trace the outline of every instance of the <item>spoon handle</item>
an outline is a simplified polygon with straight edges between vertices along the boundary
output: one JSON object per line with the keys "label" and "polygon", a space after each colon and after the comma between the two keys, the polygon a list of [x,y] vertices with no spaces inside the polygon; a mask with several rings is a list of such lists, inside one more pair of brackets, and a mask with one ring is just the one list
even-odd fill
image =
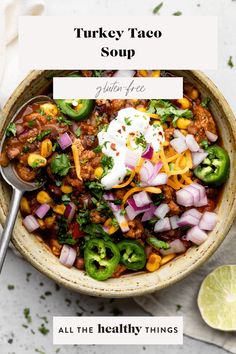
{"label": "spoon handle", "polygon": [[20,189],[13,188],[13,192],[9,209],[9,213],[6,219],[5,225],[2,234],[0,242],[0,273],[2,269],[8,247],[11,237],[15,222],[19,207],[20,201],[23,193]]}

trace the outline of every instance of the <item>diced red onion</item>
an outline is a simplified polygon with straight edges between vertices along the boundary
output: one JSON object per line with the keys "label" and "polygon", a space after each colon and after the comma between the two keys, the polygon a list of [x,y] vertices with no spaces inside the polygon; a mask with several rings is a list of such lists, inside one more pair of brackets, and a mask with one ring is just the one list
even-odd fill
{"label": "diced red onion", "polygon": [[32,232],[39,228],[40,225],[39,224],[35,217],[33,215],[30,215],[26,216],[23,220],[23,224],[28,231],[31,232]]}
{"label": "diced red onion", "polygon": [[135,217],[143,212],[142,210],[136,210],[136,211],[131,207],[133,206],[128,205],[127,207],[126,205],[125,211],[126,209],[126,214],[129,220],[133,220]]}
{"label": "diced red onion", "polygon": [[76,135],[76,132],[79,127],[79,124],[75,122],[73,122],[72,125],[72,130],[75,135]]}
{"label": "diced red onion", "polygon": [[197,226],[195,226],[187,231],[186,239],[193,242],[194,244],[199,245],[200,245],[207,240],[207,233],[202,230]]}
{"label": "diced red onion", "polygon": [[142,207],[146,205],[151,203],[152,202],[150,197],[147,192],[143,191],[142,191],[138,193],[133,195],[133,198],[137,207]]}
{"label": "diced red onion", "polygon": [[112,193],[110,192],[106,192],[105,194],[104,192],[103,198],[107,201],[113,201],[114,199],[114,197]]}
{"label": "diced red onion", "polygon": [[191,226],[195,226],[199,224],[199,219],[189,214],[190,215],[181,216],[178,222],[178,226],[180,227]]}
{"label": "diced red onion", "polygon": [[156,209],[156,208],[152,203],[149,207],[149,208],[143,215],[141,221],[144,222],[149,220],[153,218],[154,214],[154,212]]}
{"label": "diced red onion", "polygon": [[181,130],[175,129],[173,134],[174,138],[180,138],[185,139],[185,136],[179,131]]}
{"label": "diced red onion", "polygon": [[209,131],[205,131],[205,133],[207,137],[209,140],[209,141],[214,142],[218,139],[218,136],[215,134]]}
{"label": "diced red onion", "polygon": [[166,250],[160,249],[160,252],[163,256],[175,253],[181,253],[185,252],[186,248],[184,244],[180,239],[177,239],[169,243],[170,248]]}
{"label": "diced red onion", "polygon": [[142,157],[150,160],[151,158],[152,160],[154,150],[152,146],[149,144],[148,145],[145,151],[143,152]]}
{"label": "diced red onion", "polygon": [[41,204],[37,210],[36,210],[35,214],[41,219],[45,216],[50,209],[50,206],[47,204],[42,204],[42,206]]}
{"label": "diced red onion", "polygon": [[102,227],[105,232],[109,234],[109,227],[103,225]]}
{"label": "diced red onion", "polygon": [[153,186],[163,185],[167,183],[168,177],[169,176],[165,173],[160,173],[155,177],[149,182],[148,181],[148,185]]}
{"label": "diced red onion", "polygon": [[200,191],[197,187],[196,189],[192,184],[187,186],[183,189],[191,193],[193,197],[193,205],[195,205],[199,202],[201,198],[200,197]]}
{"label": "diced red onion", "polygon": [[191,209],[190,209],[184,212],[181,216],[191,215],[192,216],[198,219],[199,221],[202,215],[202,213],[197,210],[198,209],[193,208]]}
{"label": "diced red onion", "polygon": [[75,214],[76,209],[76,205],[72,202],[70,202],[66,207],[64,214],[64,216],[68,219],[69,223],[73,218]]}
{"label": "diced red onion", "polygon": [[16,124],[16,135],[19,136],[22,132],[23,134],[24,128],[22,125],[18,124]]}
{"label": "diced red onion", "polygon": [[205,152],[200,152],[200,151],[198,152],[192,152],[191,154],[192,158],[193,168],[197,167],[207,156],[209,154]]}
{"label": "diced red onion", "polygon": [[170,145],[173,147],[176,152],[180,154],[181,153],[187,150],[188,149],[187,145],[185,141],[186,140],[181,137],[179,138],[175,138],[170,141]]}
{"label": "diced red onion", "polygon": [[154,213],[155,216],[161,219],[164,219],[166,215],[169,211],[170,209],[168,205],[169,204],[163,203],[159,205],[156,209]]}
{"label": "diced red onion", "polygon": [[125,164],[128,168],[132,170],[137,166],[139,159],[140,159],[138,154],[136,152],[129,149],[127,149],[126,152],[125,160]]}
{"label": "diced red onion", "polygon": [[199,226],[200,229],[209,231],[213,230],[217,222],[217,214],[213,212],[210,212],[206,211],[202,216],[202,217],[200,221]]}
{"label": "diced red onion", "polygon": [[135,74],[135,70],[119,70],[115,72],[113,76],[114,77],[133,77]]}
{"label": "diced red onion", "polygon": [[128,204],[136,211],[147,211],[149,209],[150,205],[147,205],[140,207],[137,206],[133,198],[129,198],[127,201]]}
{"label": "diced red onion", "polygon": [[165,218],[158,221],[157,222],[154,227],[154,231],[157,232],[162,232],[171,230],[171,227],[170,222],[168,217],[165,217]]}
{"label": "diced red onion", "polygon": [[199,202],[194,204],[195,207],[199,207],[204,206],[208,204],[208,200],[206,195],[202,198],[201,198]]}
{"label": "diced red onion", "polygon": [[128,222],[127,221],[124,215],[121,214],[121,210],[114,212],[113,213],[116,219],[119,224],[120,228],[121,228],[122,232],[128,232],[129,230]]}
{"label": "diced red onion", "polygon": [[183,189],[176,191],[176,200],[178,204],[186,207],[194,205],[193,204],[193,198],[192,194],[184,189]]}
{"label": "diced red onion", "polygon": [[187,137],[186,135],[185,139],[187,146],[191,152],[197,152],[199,149],[200,148],[193,135],[191,134],[187,134]]}
{"label": "diced red onion", "polygon": [[58,142],[62,150],[64,150],[68,147],[72,145],[72,141],[69,135],[67,135],[69,134],[65,132],[65,133],[60,136],[58,140]]}
{"label": "diced red onion", "polygon": [[191,186],[198,189],[200,192],[200,199],[202,199],[206,196],[206,192],[205,187],[197,183],[192,183]]}
{"label": "diced red onion", "polygon": [[159,162],[155,164],[151,175],[148,181],[148,183],[151,183],[153,179],[157,176],[163,165],[163,164],[160,160]]}
{"label": "diced red onion", "polygon": [[62,248],[61,253],[59,258],[59,262],[65,266],[69,268],[71,268],[73,265],[75,261],[76,257],[76,250],[69,246],[65,244],[64,244]]}
{"label": "diced red onion", "polygon": [[180,227],[178,225],[179,217],[176,215],[173,216],[172,216],[168,219],[170,219],[171,229],[174,230]]}
{"label": "diced red onion", "polygon": [[154,166],[153,165],[150,161],[146,160],[145,160],[139,172],[140,178],[141,181],[144,182],[148,182],[152,175],[154,170]]}

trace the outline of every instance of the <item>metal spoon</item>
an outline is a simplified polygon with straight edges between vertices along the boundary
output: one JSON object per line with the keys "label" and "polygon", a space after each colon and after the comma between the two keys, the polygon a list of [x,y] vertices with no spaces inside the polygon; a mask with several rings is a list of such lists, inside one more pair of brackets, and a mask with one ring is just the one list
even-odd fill
{"label": "metal spoon", "polygon": [[[0,172],[5,181],[12,187],[13,191],[11,202],[9,208],[9,213],[5,223],[0,242],[0,273],[2,268],[5,258],[7,250],[11,237],[14,226],[20,203],[23,193],[27,191],[32,191],[40,188],[42,185],[26,182],[20,179],[16,172],[14,168],[14,164],[10,163],[7,167],[0,166]],[[29,105],[35,103],[53,101],[48,96],[40,95],[41,96],[36,96],[28,101],[16,112],[11,121],[12,123],[16,119],[19,114]],[[4,145],[5,137],[6,137],[4,134],[0,147],[0,153],[2,150]]]}

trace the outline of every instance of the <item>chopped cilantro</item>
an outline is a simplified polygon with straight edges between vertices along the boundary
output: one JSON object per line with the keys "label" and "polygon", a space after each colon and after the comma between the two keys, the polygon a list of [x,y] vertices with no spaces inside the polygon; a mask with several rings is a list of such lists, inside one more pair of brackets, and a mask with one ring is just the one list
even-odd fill
{"label": "chopped cilantro", "polygon": [[49,135],[51,133],[51,129],[48,129],[43,131],[37,135],[37,139],[38,141],[42,141],[43,140],[45,136]]}
{"label": "chopped cilantro", "polygon": [[233,59],[232,61],[232,56],[230,56],[228,60],[228,63],[227,63],[230,68],[232,69],[234,66]]}
{"label": "chopped cilantro", "polygon": [[119,227],[119,224],[116,218],[112,218],[111,225],[116,228]]}
{"label": "chopped cilantro", "polygon": [[102,196],[104,191],[104,186],[99,182],[91,181],[93,182],[85,182],[85,185],[90,191],[97,199],[101,199]]}
{"label": "chopped cilantro", "polygon": [[112,202],[116,205],[122,205],[122,200],[121,199],[117,199],[113,201]]}
{"label": "chopped cilantro", "polygon": [[164,198],[164,194],[162,193],[158,193],[160,194],[153,194],[152,197],[152,201],[155,206],[159,206]]}
{"label": "chopped cilantro", "polygon": [[61,199],[64,204],[68,204],[71,200],[70,196],[66,194],[62,195],[62,198]]}
{"label": "chopped cilantro", "polygon": [[32,321],[32,317],[30,315],[30,309],[29,308],[25,308],[23,311],[25,319],[26,319],[28,323],[31,323]]}
{"label": "chopped cilantro", "polygon": [[102,236],[107,237],[108,235],[103,229],[101,225],[99,224],[91,223],[87,225],[83,228],[83,231],[89,235],[94,237],[98,236]]}
{"label": "chopped cilantro", "polygon": [[176,107],[171,103],[167,100],[163,100],[159,99],[160,100],[150,100],[148,111],[148,113],[154,113],[160,116],[161,123],[163,124],[165,123],[167,118],[169,117],[173,119],[173,124],[175,124],[177,120],[177,119],[181,117],[190,119],[193,118],[193,114],[191,110],[187,109],[183,110]]}
{"label": "chopped cilantro", "polygon": [[79,137],[80,137],[81,133],[81,129],[82,128],[78,127],[75,132],[76,136]]}
{"label": "chopped cilantro", "polygon": [[90,218],[90,213],[88,209],[84,208],[85,209],[80,209],[77,215],[76,222],[77,220],[77,222],[80,226],[82,228],[89,222]]}
{"label": "chopped cilantro", "polygon": [[201,147],[205,150],[209,147],[208,140],[204,139],[206,140],[202,140],[200,144]]}
{"label": "chopped cilantro", "polygon": [[10,137],[11,135],[16,136],[16,124],[12,122],[8,125],[8,126],[6,130],[6,137]]}
{"label": "chopped cilantro", "polygon": [[31,129],[35,124],[35,120],[32,120],[28,122],[28,125]]}
{"label": "chopped cilantro", "polygon": [[102,146],[98,145],[97,147],[92,150],[96,153],[102,152]]}
{"label": "chopped cilantro", "polygon": [[50,164],[53,173],[57,174],[60,176],[66,176],[68,173],[71,167],[70,161],[68,155],[64,154],[57,154],[53,156],[51,163],[51,166]]}
{"label": "chopped cilantro", "polygon": [[153,10],[153,14],[159,14],[159,12],[163,5],[163,2],[159,3]]}
{"label": "chopped cilantro", "polygon": [[145,138],[143,134],[141,133],[140,132],[139,137],[138,135],[135,139],[135,143],[138,145],[142,146],[143,149],[146,149],[147,147],[147,143]]}
{"label": "chopped cilantro", "polygon": [[68,226],[66,218],[62,217],[58,220],[58,230],[57,234],[58,238],[58,242],[61,244],[66,244],[73,245],[77,242],[68,231]]}
{"label": "chopped cilantro", "polygon": [[57,118],[58,123],[61,124],[70,125],[68,126],[72,125],[72,122],[64,117],[62,116],[61,116]]}
{"label": "chopped cilantro", "polygon": [[39,108],[36,112],[43,116],[46,114],[44,110],[40,108],[40,110]]}
{"label": "chopped cilantro", "polygon": [[103,172],[102,177],[106,175],[110,169],[111,170],[113,168],[114,164],[113,158],[110,156],[108,156],[104,155],[101,160],[101,164],[103,168]]}
{"label": "chopped cilantro", "polygon": [[55,182],[56,186],[60,187],[62,185],[62,181],[58,180],[55,180]]}
{"label": "chopped cilantro", "polygon": [[55,141],[52,148],[52,151],[55,152],[58,147],[60,147],[59,143],[56,141]]}
{"label": "chopped cilantro", "polygon": [[38,330],[41,334],[46,335],[49,333],[49,329],[46,328],[43,322],[40,327],[39,326]]}
{"label": "chopped cilantro", "polygon": [[130,126],[131,125],[131,121],[130,117],[125,117],[124,120],[126,124],[126,125]]}
{"label": "chopped cilantro", "polygon": [[201,103],[201,106],[205,108],[208,108],[209,104],[211,101],[212,100],[208,97],[207,97],[204,99],[203,100]]}
{"label": "chopped cilantro", "polygon": [[22,149],[23,152],[25,153],[29,152],[30,148],[28,147],[30,146],[24,145]]}

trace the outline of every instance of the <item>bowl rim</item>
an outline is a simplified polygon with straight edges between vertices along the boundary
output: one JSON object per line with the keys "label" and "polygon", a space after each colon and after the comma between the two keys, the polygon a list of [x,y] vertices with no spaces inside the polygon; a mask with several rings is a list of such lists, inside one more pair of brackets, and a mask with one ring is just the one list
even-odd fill
{"label": "bowl rim", "polygon": [[[17,235],[17,230],[14,230],[12,237],[12,242],[16,248],[29,263],[31,263],[35,268],[48,277],[54,280],[55,282],[72,290],[89,295],[105,297],[115,297],[120,298],[145,295],[170,286],[186,277],[206,262],[207,259],[213,254],[223,241],[227,235],[230,228],[236,216],[236,199],[234,198],[231,212],[225,223],[223,232],[211,243],[211,247],[201,254],[201,257],[195,259],[195,261],[191,263],[191,267],[183,269],[177,275],[170,277],[165,281],[165,280],[160,284],[156,283],[152,283],[148,286],[142,287],[142,285],[134,288],[126,289],[124,293],[121,289],[113,289],[102,287],[100,282],[95,281],[90,282],[91,286],[86,286],[86,281],[88,277],[80,284],[74,282],[70,279],[65,278],[48,267],[41,263],[39,259],[33,258],[23,243],[19,239]],[[215,99],[216,99],[227,116],[227,120],[232,130],[232,135],[235,143],[236,139],[236,123],[234,115],[228,103],[217,87],[205,74],[200,71],[190,70],[182,70],[187,72],[191,72],[194,77],[206,86],[209,91],[211,91]],[[34,80],[48,70],[35,70],[30,72],[15,90],[2,109],[1,116],[5,116],[4,123],[7,119],[7,113],[12,105],[19,96],[23,93],[29,82]],[[130,275],[130,278],[144,274],[148,274],[145,272],[138,274]],[[234,196],[236,193],[236,180],[234,186]],[[170,264],[177,261],[181,256],[174,259]],[[3,225],[5,215],[1,218],[1,222]],[[96,283],[100,283],[98,287],[96,287]],[[118,280],[123,278],[123,277],[115,279]],[[17,91],[19,94],[15,97]],[[1,130],[4,128],[1,125]],[[17,220],[20,220],[19,215]]]}

